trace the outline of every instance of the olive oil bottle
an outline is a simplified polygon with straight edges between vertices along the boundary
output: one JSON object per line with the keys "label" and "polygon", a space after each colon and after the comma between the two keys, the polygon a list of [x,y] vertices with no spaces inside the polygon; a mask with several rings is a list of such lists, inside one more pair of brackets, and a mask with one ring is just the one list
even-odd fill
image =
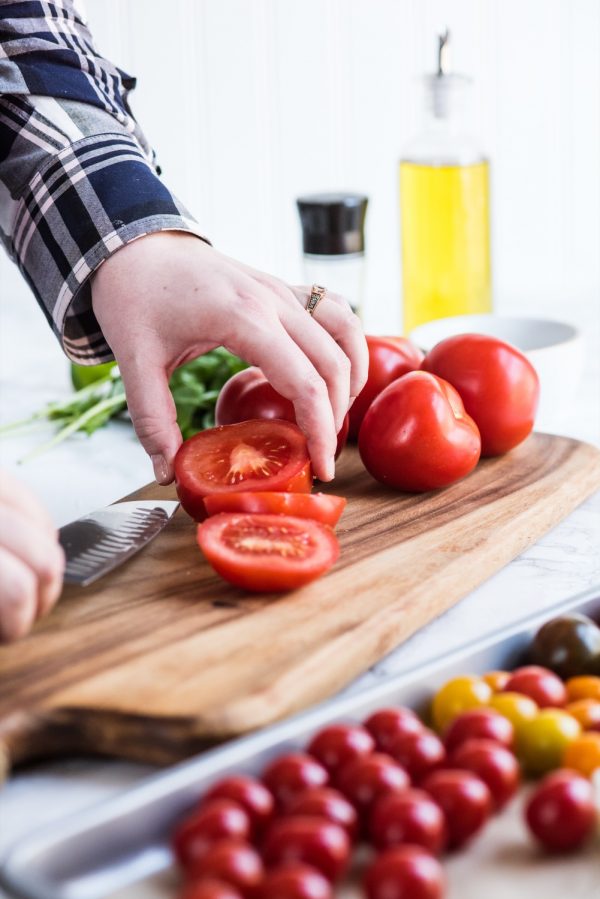
{"label": "olive oil bottle", "polygon": [[490,239],[490,204],[489,163],[475,141],[463,132],[463,105],[470,81],[467,77],[448,73],[448,31],[439,37],[438,72],[424,78],[426,118],[424,130],[405,149],[399,166],[400,208],[402,243],[403,321],[406,335],[419,324],[441,317],[491,312],[492,306]]}

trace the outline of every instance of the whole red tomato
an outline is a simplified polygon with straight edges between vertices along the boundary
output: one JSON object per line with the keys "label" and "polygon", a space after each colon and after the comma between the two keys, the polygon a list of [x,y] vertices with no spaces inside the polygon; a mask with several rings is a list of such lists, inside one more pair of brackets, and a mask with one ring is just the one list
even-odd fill
{"label": "whole red tomato", "polygon": [[441,809],[426,792],[416,789],[408,789],[391,793],[381,798],[375,803],[370,820],[370,833],[373,844],[379,850],[388,849],[398,845],[408,844],[419,845],[436,856],[442,851],[446,838],[445,818]]}
{"label": "whole red tomato", "polygon": [[260,899],[332,899],[333,895],[331,884],[317,869],[312,866],[300,863],[288,862],[267,873],[259,891]]}
{"label": "whole red tomato", "polygon": [[539,381],[536,371],[527,358],[516,348],[498,339],[483,334],[464,334],[444,339],[427,354],[421,368],[435,374],[452,384],[460,394],[467,412],[474,420],[480,430],[483,456],[492,456],[503,454],[523,441],[532,430],[539,398]]}
{"label": "whole red tomato", "polygon": [[556,708],[565,706],[567,699],[567,691],[564,683],[558,676],[548,669],[540,666],[530,665],[516,669],[509,679],[503,692],[513,692],[526,695],[535,701],[540,708],[550,707]]}
{"label": "whole red tomato", "polygon": [[290,807],[288,812],[290,816],[315,817],[325,819],[344,828],[352,842],[356,838],[358,830],[358,815],[356,810],[349,800],[338,791],[331,788],[324,787],[311,789],[300,794]]}
{"label": "whole red tomato", "polygon": [[374,738],[378,750],[384,753],[389,753],[392,746],[403,734],[422,732],[424,725],[417,715],[410,709],[402,707],[381,708],[364,721],[364,726]]}
{"label": "whole red tomato", "polygon": [[207,791],[202,800],[202,807],[214,799],[229,799],[239,804],[247,812],[254,834],[260,834],[272,818],[275,808],[274,798],[270,792],[260,781],[248,776],[239,775],[226,778],[218,782]]}
{"label": "whole red tomato", "polygon": [[473,470],[479,460],[481,444],[477,426],[466,413],[459,395],[450,384],[426,372],[412,372],[391,383],[373,402],[366,413],[359,433],[359,450],[362,460],[370,474],[382,484],[401,490],[419,492],[441,488],[463,477]]}
{"label": "whole red tomato", "polygon": [[371,403],[390,383],[403,375],[420,367],[424,357],[422,352],[409,340],[403,337],[386,337],[366,336],[369,353],[369,369],[367,382],[356,398],[349,412],[350,425],[349,430],[350,439],[356,439],[365,414]]}
{"label": "whole red tomato", "polygon": [[178,894],[178,899],[242,899],[242,894],[236,889],[226,882],[212,878],[205,878],[186,885]]}
{"label": "whole red tomato", "polygon": [[250,894],[258,887],[262,880],[264,872],[262,861],[257,852],[249,844],[236,840],[224,840],[213,845],[209,851],[194,861],[189,870],[189,874],[192,879],[214,879],[223,881],[235,887],[243,894]]}
{"label": "whole red tomato", "polygon": [[450,756],[450,764],[454,767],[470,771],[479,777],[488,787],[496,810],[501,810],[515,794],[518,788],[520,780],[520,768],[514,754],[504,747],[490,740],[484,739],[470,739],[459,746]]}
{"label": "whole red tomato", "polygon": [[445,817],[449,848],[457,848],[463,845],[481,829],[489,818],[492,806],[491,796],[488,787],[480,778],[470,772],[461,770],[438,770],[429,775],[422,784],[422,788],[431,795],[433,799],[441,808]]}
{"label": "whole red tomato", "polygon": [[329,780],[328,772],[318,761],[308,754],[300,753],[293,753],[275,759],[267,768],[263,774],[263,781],[273,795],[279,807],[285,809],[289,808],[299,795],[307,790],[325,786]]}
{"label": "whole red tomato", "polygon": [[361,756],[369,755],[375,749],[375,743],[370,733],[364,728],[358,725],[333,724],[318,732],[308,745],[308,752],[322,763],[333,777],[342,766],[351,760]]}
{"label": "whole red tomato", "polygon": [[413,783],[418,783],[431,772],[443,765],[446,758],[446,752],[443,744],[436,734],[424,726],[420,732],[403,734],[397,737],[390,747],[390,754],[408,773]]}
{"label": "whole red tomato", "polygon": [[548,850],[556,852],[570,851],[576,849],[590,837],[595,827],[596,815],[592,786],[587,779],[570,770],[558,770],[544,778],[529,799],[525,809],[526,821],[532,833]]}
{"label": "whole red tomato", "polygon": [[379,753],[372,753],[371,755],[357,758],[347,763],[340,771],[337,778],[337,785],[340,790],[353,804],[365,821],[373,804],[378,797],[395,790],[400,790],[409,787],[410,781],[408,774],[391,756]]}
{"label": "whole red tomato", "polygon": [[276,820],[270,827],[266,837],[263,849],[263,858],[267,868],[274,868],[286,862],[301,862],[314,867],[332,883],[345,872],[349,861],[351,844],[345,829],[327,820],[313,817],[290,817]]}
{"label": "whole red tomato", "polygon": [[463,743],[471,739],[484,739],[491,740],[509,749],[513,749],[515,736],[513,724],[503,715],[492,709],[484,708],[472,708],[460,713],[451,723],[444,734],[444,742],[447,752],[451,752]]}
{"label": "whole red tomato", "polygon": [[217,798],[208,803],[182,822],[175,832],[173,839],[174,852],[180,864],[187,868],[191,867],[197,859],[204,855],[213,844],[225,839],[248,840],[250,833],[250,822],[248,814],[239,804],[228,799]]}
{"label": "whole red tomato", "polygon": [[367,869],[364,883],[367,899],[442,899],[444,892],[444,878],[441,866],[435,858],[419,846],[405,845],[388,850],[379,856]]}

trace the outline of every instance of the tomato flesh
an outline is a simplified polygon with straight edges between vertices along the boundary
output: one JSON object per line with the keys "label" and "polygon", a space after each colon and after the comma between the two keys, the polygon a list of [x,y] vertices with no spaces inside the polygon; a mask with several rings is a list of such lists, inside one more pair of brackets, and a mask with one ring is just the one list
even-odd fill
{"label": "tomato flesh", "polygon": [[206,517],[204,498],[217,493],[230,493],[242,491],[284,491],[309,493],[312,485],[312,476],[306,441],[298,427],[290,422],[257,420],[209,429],[198,434],[183,443],[175,457],[175,473],[178,496],[185,510],[199,522]]}
{"label": "tomato flesh", "polygon": [[208,516],[225,512],[239,512],[254,514],[270,513],[287,515],[315,520],[333,527],[337,524],[346,505],[346,498],[320,493],[313,494],[282,492],[276,492],[256,491],[258,492],[217,494],[207,497],[204,503]]}
{"label": "tomato flesh", "polygon": [[339,557],[339,543],[330,528],[315,521],[285,515],[221,513],[210,518],[198,527],[198,543],[208,561],[218,574],[234,585],[253,592],[276,592],[294,589],[310,582],[330,568]]}

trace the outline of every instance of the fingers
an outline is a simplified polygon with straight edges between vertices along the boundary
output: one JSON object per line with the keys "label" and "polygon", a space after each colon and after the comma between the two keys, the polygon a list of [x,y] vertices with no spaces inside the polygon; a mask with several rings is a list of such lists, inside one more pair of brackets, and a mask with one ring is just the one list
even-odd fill
{"label": "fingers", "polygon": [[60,594],[64,569],[64,554],[58,542],[56,530],[51,535],[36,522],[21,512],[5,505],[0,505],[0,546],[22,562],[34,574],[36,583],[36,618],[45,615],[54,605]]}
{"label": "fingers", "polygon": [[31,628],[36,618],[37,606],[37,582],[33,570],[6,549],[0,546],[0,642],[8,642],[18,639],[26,634]]}

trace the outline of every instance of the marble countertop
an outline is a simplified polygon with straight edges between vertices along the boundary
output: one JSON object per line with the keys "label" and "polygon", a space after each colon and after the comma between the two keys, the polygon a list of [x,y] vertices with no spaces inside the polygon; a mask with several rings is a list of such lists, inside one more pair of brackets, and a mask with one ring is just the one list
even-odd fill
{"label": "marble countertop", "polygon": [[[600,584],[600,493],[590,498],[548,534],[450,610],[372,668],[347,688],[355,692],[388,675],[404,670],[519,619],[584,590]],[[43,498],[58,526],[96,507],[107,504],[151,480],[151,467],[127,423],[113,423],[91,438],[77,438],[24,465],[17,461],[50,433],[44,428],[0,442],[0,464],[13,470]],[[148,774],[150,769],[131,764],[78,759],[44,764],[15,774],[0,792],[0,853],[10,843],[39,826],[109,796]],[[69,390],[68,366],[30,297],[14,304],[0,291],[0,424],[22,417]],[[569,306],[568,317],[582,328],[587,340],[585,372],[581,387],[561,419],[556,421],[555,431],[600,445],[600,309],[595,294]]]}

